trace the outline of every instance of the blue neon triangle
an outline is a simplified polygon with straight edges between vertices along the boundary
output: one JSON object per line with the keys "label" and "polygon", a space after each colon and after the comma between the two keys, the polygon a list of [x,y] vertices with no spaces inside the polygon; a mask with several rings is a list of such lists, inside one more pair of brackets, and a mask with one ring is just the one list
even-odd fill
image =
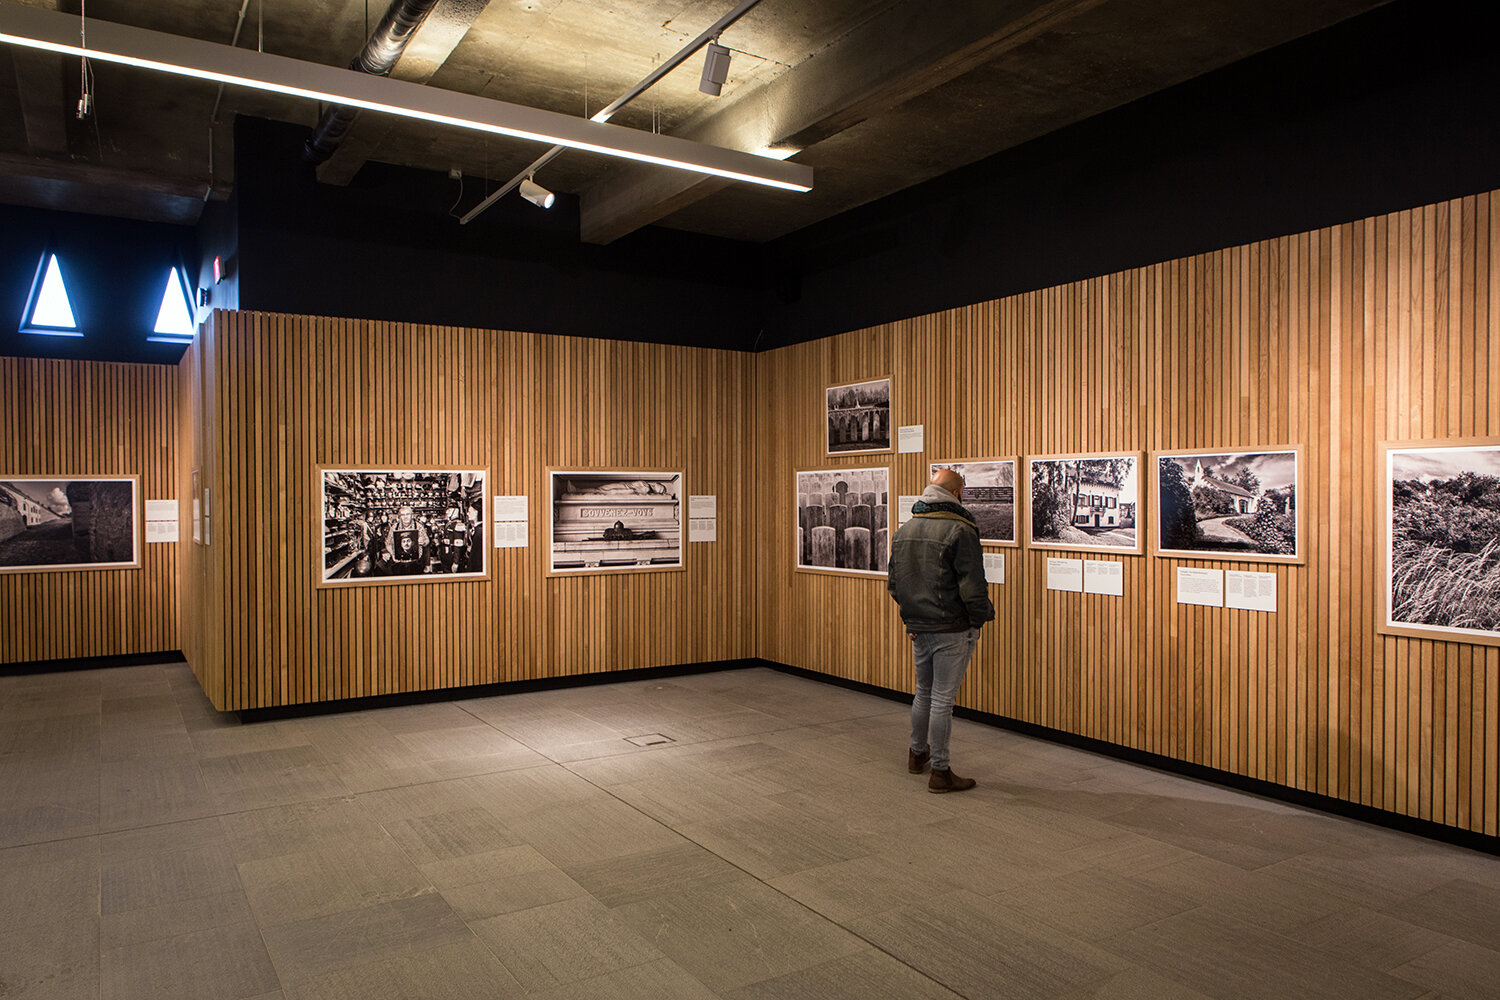
{"label": "blue neon triangle", "polygon": [[49,258],[40,288],[34,300],[28,322],[29,326],[63,330],[77,330],[77,325],[56,254],[52,254]]}
{"label": "blue neon triangle", "polygon": [[183,284],[177,267],[169,271],[154,329],[155,334],[191,339],[194,334],[194,327]]}

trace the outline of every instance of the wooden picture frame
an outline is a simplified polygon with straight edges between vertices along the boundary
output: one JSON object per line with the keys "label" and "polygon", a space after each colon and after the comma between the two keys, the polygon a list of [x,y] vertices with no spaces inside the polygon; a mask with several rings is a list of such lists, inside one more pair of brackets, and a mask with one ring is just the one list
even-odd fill
{"label": "wooden picture frame", "polygon": [[[826,386],[824,392],[825,453],[830,457],[890,453],[895,450],[896,429],[894,425],[893,378],[887,375],[850,383]],[[857,404],[866,395],[876,397],[867,405],[834,406],[837,401]],[[885,397],[883,406],[878,402],[881,395]]]}
{"label": "wooden picture frame", "polygon": [[[796,496],[793,565],[797,571],[874,578],[886,578],[893,527],[890,522],[890,468],[883,466],[872,467],[795,470],[792,495]],[[851,505],[847,498],[857,493],[860,502]],[[825,502],[812,503],[815,495]]]}
{"label": "wooden picture frame", "polygon": [[[966,480],[962,502],[979,521],[981,546],[1020,547],[1019,496],[1019,457],[1012,455],[999,457],[942,460],[928,462],[928,479],[940,469],[955,468]],[[985,532],[1003,526],[1006,505],[1009,509],[1009,538],[993,534],[987,536]],[[1003,466],[1008,466],[1010,483],[986,481],[992,478],[1002,481],[1005,477]],[[974,469],[978,466],[994,466],[1003,468],[992,469]],[[971,482],[971,476],[977,472],[980,476],[979,480]],[[1003,493],[1008,489],[1010,494],[1008,500]]]}
{"label": "wooden picture frame", "polygon": [[144,539],[144,513],[139,475],[0,475],[0,574],[140,569],[142,562]]}
{"label": "wooden picture frame", "polygon": [[[1500,646],[1500,528],[1500,509],[1490,506],[1490,498],[1500,495],[1500,436],[1378,442],[1377,450],[1380,475],[1378,503],[1380,596],[1376,626],[1378,633]],[[1465,474],[1494,482],[1487,484],[1471,479],[1454,489],[1444,488]]]}
{"label": "wooden picture frame", "polygon": [[687,546],[685,515],[687,497],[684,471],[664,469],[572,468],[547,468],[548,548],[547,577],[654,572],[684,571]]}
{"label": "wooden picture frame", "polygon": [[321,529],[315,533],[317,585],[319,589],[489,580],[491,571],[488,507],[489,474],[486,468],[343,466],[317,466],[315,486]]}
{"label": "wooden picture frame", "polygon": [[[1144,555],[1144,540],[1141,533],[1145,523],[1140,482],[1143,452],[1114,452],[1061,453],[1026,456],[1025,503],[1022,532],[1029,548],[1064,551],[1107,552],[1119,555]],[[1114,477],[1118,472],[1123,481],[1118,485],[1088,480],[1099,489],[1076,493],[1072,501],[1073,511],[1060,535],[1038,537],[1035,532],[1039,466],[1044,466],[1049,491],[1056,488],[1049,482],[1055,477],[1051,470],[1056,466],[1065,478],[1071,463],[1079,473],[1078,463],[1116,463],[1129,463],[1123,471],[1107,465],[1093,467],[1101,477]],[[1087,506],[1081,502],[1084,496],[1090,498]],[[1065,503],[1060,499],[1055,501],[1049,497],[1048,502]],[[1088,475],[1092,469],[1086,468],[1082,472]],[[1084,524],[1085,516],[1093,523]]]}
{"label": "wooden picture frame", "polygon": [[[1297,444],[1238,450],[1218,449],[1159,450],[1151,452],[1148,467],[1151,494],[1150,543],[1152,554],[1157,557],[1292,564],[1306,564],[1305,521],[1302,515],[1303,449]],[[1202,511],[1194,510],[1192,526],[1199,532],[1195,547],[1169,545],[1165,535],[1181,526],[1166,523],[1180,507],[1176,498],[1163,499],[1163,462],[1171,463],[1181,472],[1182,484],[1174,484],[1173,493],[1185,486],[1193,500],[1206,493],[1225,508],[1218,516],[1204,517]],[[1289,543],[1291,552],[1265,551],[1269,547],[1285,548]],[[1258,484],[1255,490],[1246,490],[1246,483]],[[1248,479],[1232,481],[1248,473]]]}

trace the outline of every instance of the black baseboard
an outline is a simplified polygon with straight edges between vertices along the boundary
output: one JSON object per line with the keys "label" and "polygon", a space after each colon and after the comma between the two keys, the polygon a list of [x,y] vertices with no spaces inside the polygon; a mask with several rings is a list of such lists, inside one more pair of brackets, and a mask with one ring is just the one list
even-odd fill
{"label": "black baseboard", "polygon": [[185,656],[178,649],[159,652],[33,661],[0,664],[0,676],[17,676],[35,674],[185,662]]}
{"label": "black baseboard", "polygon": [[749,658],[619,670],[598,673],[407,692],[238,711],[233,713],[241,722],[252,723],[464,699],[665,678],[761,666],[763,662]]}
{"label": "black baseboard", "polygon": [[[1500,855],[1500,837],[1487,835],[1291,787],[1012,718],[958,707],[955,716],[1071,747],[1249,793],[1493,855]],[[755,665],[909,704],[912,696],[905,693],[761,659]]]}

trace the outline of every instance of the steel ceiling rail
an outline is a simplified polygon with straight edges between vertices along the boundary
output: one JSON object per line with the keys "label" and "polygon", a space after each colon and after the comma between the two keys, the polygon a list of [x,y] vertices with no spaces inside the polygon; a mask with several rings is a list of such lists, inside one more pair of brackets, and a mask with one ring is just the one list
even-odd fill
{"label": "steel ceiling rail", "polygon": [[[739,4],[614,101],[590,117],[591,121],[604,122],[609,120],[615,112],[647,90],[667,74],[689,58],[760,2],[760,0],[743,0]],[[555,146],[517,174],[503,186],[488,196],[460,219],[460,224],[467,224],[561,153],[567,147]]]}
{"label": "steel ceiling rail", "polygon": [[471,130],[509,136],[793,191],[811,190],[812,170],[807,166],[504,102],[174,35],[91,19],[87,22],[88,48],[78,43],[79,17],[0,1],[0,42],[195,78],[334,103]]}

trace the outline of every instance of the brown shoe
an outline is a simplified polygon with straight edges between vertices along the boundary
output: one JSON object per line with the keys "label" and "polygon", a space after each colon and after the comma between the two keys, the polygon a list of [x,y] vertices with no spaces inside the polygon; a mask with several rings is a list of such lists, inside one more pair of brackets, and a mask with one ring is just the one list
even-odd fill
{"label": "brown shoe", "polygon": [[920,753],[916,753],[909,750],[908,761],[908,769],[910,773],[919,774],[924,771],[930,758],[930,749]]}
{"label": "brown shoe", "polygon": [[977,783],[974,779],[960,777],[954,774],[951,769],[941,769],[933,768],[929,778],[928,791],[934,793],[942,793],[964,791],[976,787]]}

